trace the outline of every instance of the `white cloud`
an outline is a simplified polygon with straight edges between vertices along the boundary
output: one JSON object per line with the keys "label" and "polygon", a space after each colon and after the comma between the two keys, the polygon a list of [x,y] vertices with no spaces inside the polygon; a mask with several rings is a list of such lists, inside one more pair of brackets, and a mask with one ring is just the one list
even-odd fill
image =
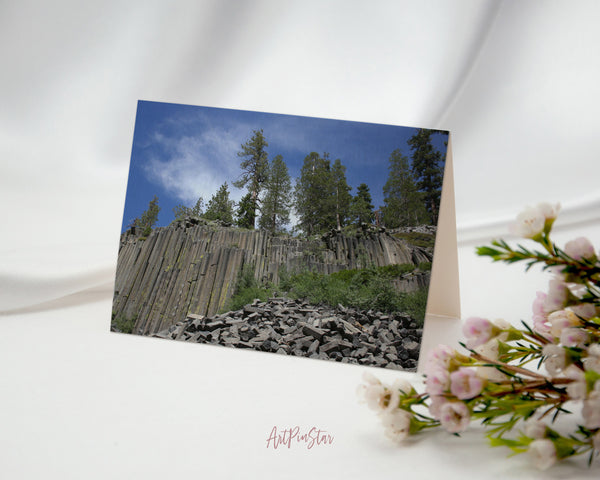
{"label": "white cloud", "polygon": [[168,137],[159,133],[154,134],[155,142],[165,154],[160,157],[156,156],[150,159],[145,168],[146,173],[151,181],[159,184],[170,193],[187,205],[192,205],[201,195],[206,203],[224,182],[229,182],[230,198],[238,201],[244,193],[231,185],[231,181],[235,180],[239,174],[239,158],[236,153],[240,150],[240,138],[244,138],[236,131],[227,131],[213,128],[209,128],[194,136]]}

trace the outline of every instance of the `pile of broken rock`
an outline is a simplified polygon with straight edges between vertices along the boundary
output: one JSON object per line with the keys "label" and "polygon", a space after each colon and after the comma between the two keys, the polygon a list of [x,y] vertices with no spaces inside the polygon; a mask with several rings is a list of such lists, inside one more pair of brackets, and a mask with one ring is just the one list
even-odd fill
{"label": "pile of broken rock", "polygon": [[189,313],[187,319],[151,336],[191,342],[214,344],[282,354],[337,361],[344,363],[381,367],[399,370],[415,371],[419,354],[422,331],[415,320],[407,314],[400,313],[386,314],[380,312],[364,311],[339,305],[335,308],[324,306],[311,306],[307,302],[291,300],[286,298],[273,298],[266,302],[256,301],[240,310],[209,317]]}

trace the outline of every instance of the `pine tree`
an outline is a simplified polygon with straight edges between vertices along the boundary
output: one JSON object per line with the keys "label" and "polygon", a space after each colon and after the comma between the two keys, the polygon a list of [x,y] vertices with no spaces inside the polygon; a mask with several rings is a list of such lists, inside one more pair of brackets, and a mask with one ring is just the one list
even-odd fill
{"label": "pine tree", "polygon": [[340,230],[346,223],[350,215],[350,208],[352,197],[350,193],[351,187],[348,186],[345,174],[346,171],[346,167],[342,165],[340,159],[336,159],[331,170],[335,199],[335,212],[337,229]]}
{"label": "pine tree", "polygon": [[203,212],[203,198],[199,197],[194,207],[191,208],[183,205],[183,204],[176,205],[173,209],[175,220],[181,220],[187,217],[191,217],[200,218]]}
{"label": "pine tree", "polygon": [[255,222],[255,212],[254,208],[255,204],[252,200],[250,192],[243,196],[238,204],[238,207],[236,211],[236,215],[237,219],[236,224],[242,228],[253,229]]}
{"label": "pine tree", "polygon": [[[263,185],[267,178],[268,164],[268,156],[265,149],[268,145],[263,133],[263,129],[258,130],[254,130],[252,138],[245,143],[241,145],[241,150],[237,155],[244,159],[240,165],[243,171],[239,180],[232,183],[236,188],[243,188],[247,186],[252,204],[252,209],[254,213],[251,217],[255,220],[259,202],[259,198]],[[255,226],[253,221],[251,228]]]}
{"label": "pine tree", "polygon": [[352,200],[351,211],[353,220],[359,225],[365,223],[370,225],[373,221],[374,217],[372,201],[368,186],[364,183],[363,183],[358,186],[356,195]]}
{"label": "pine tree", "polygon": [[389,174],[388,179],[383,188],[385,206],[383,208],[383,221],[387,228],[396,228],[400,226],[412,226],[425,223],[429,223],[429,217],[424,204],[421,193],[417,189],[415,182],[409,163],[409,159],[402,154],[400,150],[395,149],[390,156]]}
{"label": "pine tree", "polygon": [[206,212],[204,216],[207,220],[219,220],[226,224],[233,224],[233,206],[234,202],[229,199],[229,193],[226,181],[209,201]]}
{"label": "pine tree", "polygon": [[413,173],[416,180],[417,188],[422,192],[424,201],[432,223],[436,225],[438,217],[442,185],[443,179],[443,159],[441,153],[434,148],[431,142],[431,135],[434,133],[447,133],[423,129],[419,129],[415,135],[407,141],[410,146],[412,151],[412,163]]}
{"label": "pine tree", "polygon": [[147,237],[151,232],[153,227],[157,221],[160,208],[158,205],[158,197],[155,195],[149,203],[148,209],[142,213],[142,215],[134,220],[133,225],[141,230],[142,235]]}
{"label": "pine tree", "polygon": [[291,182],[287,167],[281,155],[277,155],[272,161],[269,168],[267,180],[265,184],[265,194],[262,203],[262,214],[259,221],[260,227],[269,231],[273,234],[281,231],[283,226],[289,223],[289,217],[291,202]]}
{"label": "pine tree", "polygon": [[322,158],[317,152],[311,152],[304,160],[300,178],[297,180],[294,195],[295,210],[299,218],[298,227],[308,236],[314,235],[335,228],[335,215],[332,178],[330,164],[327,153]]}

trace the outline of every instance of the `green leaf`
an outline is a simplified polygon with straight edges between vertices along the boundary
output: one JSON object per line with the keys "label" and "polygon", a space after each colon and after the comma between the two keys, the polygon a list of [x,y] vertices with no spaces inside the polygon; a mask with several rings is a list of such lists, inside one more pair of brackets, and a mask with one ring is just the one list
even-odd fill
{"label": "green leaf", "polygon": [[527,445],[524,445],[522,441],[488,436],[490,443],[492,447],[504,446],[510,448],[513,452],[518,453],[525,453],[528,449]]}
{"label": "green leaf", "polygon": [[494,257],[499,256],[503,253],[500,250],[494,249],[490,247],[484,246],[480,246],[482,247],[477,247],[476,250],[477,255],[484,256],[489,256]]}
{"label": "green leaf", "polygon": [[572,440],[562,437],[552,440],[555,446],[557,453],[557,458],[565,458],[574,454],[575,452]]}
{"label": "green leaf", "polygon": [[600,381],[600,373],[598,373],[593,370],[587,370],[589,371],[585,371],[585,378],[587,386],[589,391],[593,390],[595,384],[599,379]]}

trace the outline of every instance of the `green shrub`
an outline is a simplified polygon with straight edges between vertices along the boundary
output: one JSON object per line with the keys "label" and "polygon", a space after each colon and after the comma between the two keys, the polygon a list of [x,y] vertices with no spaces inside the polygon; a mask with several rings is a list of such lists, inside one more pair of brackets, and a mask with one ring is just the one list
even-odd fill
{"label": "green shrub", "polygon": [[136,313],[132,318],[128,318],[123,315],[118,316],[113,313],[111,324],[111,330],[129,334],[133,332],[138,315]]}
{"label": "green shrub", "polygon": [[230,299],[220,313],[231,311],[240,310],[244,306],[252,303],[255,299],[259,299],[262,301],[266,301],[271,295],[271,291],[263,287],[255,286],[257,287],[251,287],[241,290]]}
{"label": "green shrub", "polygon": [[428,293],[428,288],[423,288],[413,292],[403,295],[403,301],[404,311],[410,314],[417,322],[420,328],[422,328],[424,324]]}
{"label": "green shrub", "polygon": [[380,274],[386,275],[392,277],[399,277],[407,273],[414,271],[415,267],[413,264],[391,264],[393,265],[382,266],[377,269]]}
{"label": "green shrub", "polygon": [[328,275],[307,271],[291,274],[283,267],[279,272],[279,285],[262,284],[254,278],[254,268],[250,265],[243,268],[238,278],[234,294],[221,312],[237,310],[257,299],[265,301],[277,292],[293,298],[306,300],[314,305],[323,304],[334,306],[340,304],[365,310],[372,310],[390,313],[395,312],[403,312],[409,314],[419,322],[423,323],[427,299],[427,289],[408,294],[396,291],[391,280],[413,270],[416,266],[407,264],[361,269],[344,270]]}
{"label": "green shrub", "polygon": [[254,265],[246,264],[239,273],[234,292],[234,294],[220,311],[220,313],[242,309],[241,308],[245,305],[252,303],[255,298],[265,302],[273,293],[273,289],[266,285],[262,285],[254,278]]}
{"label": "green shrub", "polygon": [[409,294],[397,292],[390,280],[414,269],[414,265],[390,265],[392,266],[363,269],[344,270],[328,275],[319,274],[312,272],[303,272],[292,276],[286,280],[286,290],[291,297],[304,299],[314,304],[327,304],[333,306],[340,304],[365,310],[373,310],[385,312],[405,312],[422,323],[424,317],[427,298],[427,289]]}

